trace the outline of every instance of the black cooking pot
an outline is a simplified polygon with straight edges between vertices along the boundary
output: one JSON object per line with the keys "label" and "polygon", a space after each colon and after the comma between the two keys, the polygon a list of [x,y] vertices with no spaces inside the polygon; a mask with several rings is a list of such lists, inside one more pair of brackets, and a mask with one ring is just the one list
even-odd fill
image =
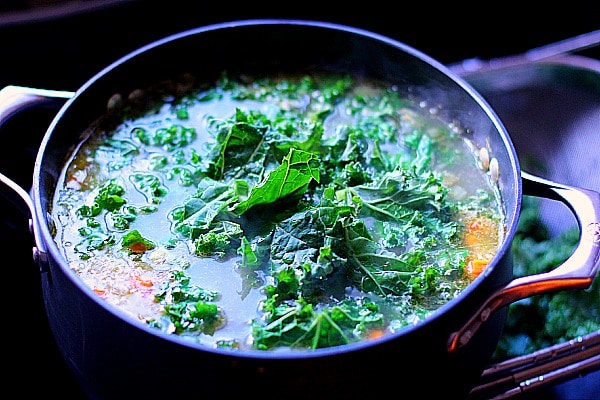
{"label": "black cooking pot", "polygon": [[[44,136],[37,156],[31,191],[26,191],[2,174],[0,180],[10,188],[5,194],[18,196],[28,205],[35,244],[34,255],[42,272],[42,288],[50,325],[63,356],[85,392],[93,399],[202,397],[218,395],[353,398],[384,395],[402,397],[414,392],[422,396],[465,397],[488,363],[499,339],[510,303],[533,295],[564,289],[589,288],[600,265],[600,193],[546,181],[521,171],[510,137],[492,109],[475,90],[437,61],[404,44],[377,34],[346,26],[310,21],[252,20],[206,26],[177,34],[142,47],[105,68],[74,93],[9,86],[0,91],[1,123],[32,106],[57,106],[57,114]],[[488,147],[499,164],[498,185],[506,215],[506,237],[489,267],[455,299],[438,309],[425,321],[394,334],[366,342],[306,352],[271,352],[206,348],[149,327],[120,312],[98,297],[70,268],[53,237],[53,223],[50,210],[59,175],[66,160],[86,128],[105,112],[110,97],[117,93],[125,96],[137,90],[190,73],[211,83],[225,70],[238,73],[309,70],[346,71],[395,83],[438,112],[441,118],[462,127],[478,147]],[[510,247],[520,215],[521,200],[524,193],[563,201],[576,217],[582,230],[580,244],[571,258],[550,273],[513,279]]]}

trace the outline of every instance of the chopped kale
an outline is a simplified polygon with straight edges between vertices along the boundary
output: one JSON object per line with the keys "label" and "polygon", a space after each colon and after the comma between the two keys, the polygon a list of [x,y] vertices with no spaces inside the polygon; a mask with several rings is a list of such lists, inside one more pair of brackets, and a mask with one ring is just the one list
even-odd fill
{"label": "chopped kale", "polygon": [[[258,312],[247,317],[246,331],[237,337],[217,337],[213,346],[236,349],[246,345],[263,351],[283,347],[313,349],[343,345],[383,335],[426,318],[429,313],[459,294],[471,279],[465,269],[472,258],[484,266],[497,248],[502,215],[492,188],[472,159],[465,163],[471,150],[453,128],[419,112],[397,88],[335,75],[297,76],[286,78],[235,79],[224,73],[215,86],[180,98],[167,96],[161,113],[155,106],[148,114],[124,122],[73,163],[73,187],[91,187],[82,206],[70,191],[64,191],[64,209],[77,204],[78,241],[73,251],[81,258],[104,257],[128,264],[121,269],[138,268],[150,276],[147,283],[163,282],[161,289],[146,289],[156,302],[147,307],[161,312],[145,319],[150,325],[166,332],[195,337],[212,336],[227,323],[227,312],[220,308],[221,294],[192,283],[209,268],[234,268],[244,282],[234,295],[245,299],[256,288],[262,298],[255,308]],[[465,238],[465,216],[483,207],[491,225],[485,255],[477,258]],[[475,196],[471,188],[453,198],[448,182],[460,180],[454,174],[467,167],[479,176],[484,195]],[[194,264],[196,275],[168,268]],[[157,231],[146,230],[143,222],[151,218]],[[201,258],[215,258],[209,264]]]}

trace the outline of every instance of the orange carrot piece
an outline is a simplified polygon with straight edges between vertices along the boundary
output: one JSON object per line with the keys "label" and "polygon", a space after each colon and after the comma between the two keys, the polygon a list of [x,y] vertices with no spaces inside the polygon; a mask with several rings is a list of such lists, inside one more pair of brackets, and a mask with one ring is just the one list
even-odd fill
{"label": "orange carrot piece", "polygon": [[475,259],[471,261],[470,261],[467,266],[467,272],[472,279],[473,279],[480,275],[489,263],[489,261],[480,259]]}

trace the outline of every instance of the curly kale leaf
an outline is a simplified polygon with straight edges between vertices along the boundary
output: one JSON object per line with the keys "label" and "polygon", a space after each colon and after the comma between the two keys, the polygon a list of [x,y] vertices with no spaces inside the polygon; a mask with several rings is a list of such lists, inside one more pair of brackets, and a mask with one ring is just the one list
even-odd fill
{"label": "curly kale leaf", "polygon": [[292,148],[289,152],[283,159],[281,164],[275,169],[269,172],[265,180],[251,189],[250,193],[247,199],[236,204],[232,207],[232,211],[238,215],[242,214],[252,207],[258,205],[272,204],[281,199],[291,196],[296,196],[304,194],[309,185],[313,181],[320,182],[320,175],[318,157],[313,153],[308,152]]}
{"label": "curly kale leaf", "polygon": [[215,227],[219,221],[228,220],[232,219],[227,213],[227,209],[236,201],[239,196],[244,194],[247,189],[245,182],[241,181],[233,185],[221,182],[215,181],[209,178],[205,178],[199,184],[196,193],[185,202],[184,205],[174,210],[171,215],[175,222],[175,231],[192,240],[196,239],[202,234],[206,233]]}
{"label": "curly kale leaf", "polygon": [[337,254],[331,243],[338,239],[327,234],[339,220],[349,214],[350,208],[345,206],[340,207],[322,206],[298,213],[278,224],[274,231],[271,244],[270,259],[273,271],[278,272],[292,266],[301,276],[302,285],[301,290],[304,296],[312,302],[317,302],[320,295],[327,292],[335,296],[340,296],[349,282],[346,270],[346,261],[343,255]]}
{"label": "curly kale leaf", "polygon": [[407,169],[397,169],[381,176],[367,185],[361,185],[337,191],[336,197],[342,201],[359,203],[361,207],[359,217],[376,219],[371,230],[377,241],[387,248],[393,248],[395,253],[401,253],[410,248],[431,251],[443,247],[444,243],[456,243],[458,239],[459,225],[455,218],[459,206],[446,200],[448,190],[442,183],[442,179],[431,173],[418,174],[415,167]]}
{"label": "curly kale leaf", "polygon": [[[274,271],[281,271],[291,266],[295,269],[300,281],[299,292],[307,301],[317,303],[325,293],[341,298],[346,287],[353,286],[363,291],[384,296],[389,294],[399,296],[413,292],[418,287],[420,292],[435,289],[435,278],[444,273],[448,265],[443,262],[429,269],[425,262],[424,252],[420,249],[408,250],[398,254],[384,248],[373,238],[363,220],[356,216],[360,209],[355,205],[337,205],[325,194],[322,205],[300,212],[276,225],[272,240],[270,261]],[[458,268],[461,262],[460,258],[453,260],[451,267]]]}
{"label": "curly kale leaf", "polygon": [[[384,175],[380,178],[367,185],[360,185],[349,189],[350,195],[359,196],[362,202],[362,215],[367,216],[372,216],[380,220],[404,221],[409,220],[416,209],[427,217],[449,220],[452,215],[452,206],[445,199],[449,190],[442,183],[441,179],[430,172],[425,174],[419,175],[414,167],[409,169],[397,169]],[[342,191],[338,196],[343,195]]]}
{"label": "curly kale leaf", "polygon": [[144,195],[149,203],[155,204],[159,204],[167,194],[168,190],[162,183],[158,177],[152,174],[144,173],[137,173],[130,175],[129,179],[137,190]]}
{"label": "curly kale leaf", "polygon": [[380,329],[384,326],[384,319],[376,304],[364,298],[356,300],[345,300],[333,305],[325,306],[316,312],[313,305],[301,299],[276,305],[267,304],[267,321],[254,320],[252,325],[255,349],[268,349],[283,346],[294,348],[303,348],[316,349],[342,345],[354,342],[369,336],[370,332]]}
{"label": "curly kale leaf", "polygon": [[[186,201],[184,205],[173,212],[172,217],[176,221],[175,230],[196,243],[197,254],[213,254],[205,251],[216,244],[218,253],[222,254],[225,246],[218,245],[217,241],[225,245],[227,240],[231,235],[232,229],[226,229],[224,233],[215,231],[220,222],[228,221],[239,225],[242,221],[238,217],[257,205],[265,205],[272,204],[289,197],[297,197],[303,195],[311,181],[319,181],[318,159],[314,154],[300,150],[291,149],[289,153],[283,160],[281,165],[267,174],[265,180],[258,185],[250,188],[248,182],[241,180],[236,180],[233,185],[206,178],[201,181],[195,194]],[[211,241],[209,248],[204,247],[203,243],[207,240]],[[234,233],[241,236],[241,227],[239,232]]]}
{"label": "curly kale leaf", "polygon": [[159,293],[155,296],[157,301],[161,302],[164,306],[164,317],[158,320],[152,321],[149,325],[169,331],[174,330],[177,334],[199,332],[212,336],[216,330],[225,324],[226,317],[214,302],[220,298],[219,293],[207,290],[190,283],[190,278],[180,271],[172,272],[172,279],[166,283]]}
{"label": "curly kale leaf", "polygon": [[222,121],[214,121],[213,127],[216,131],[216,142],[208,157],[209,161],[208,176],[215,180],[226,180],[241,176],[247,179],[251,176],[259,176],[255,179],[260,179],[260,174],[264,166],[268,148],[265,144],[265,137],[269,129],[269,122],[264,115],[257,112],[245,112],[238,108],[233,118]]}
{"label": "curly kale leaf", "polygon": [[153,132],[149,132],[143,128],[137,127],[133,129],[133,133],[144,145],[162,147],[169,151],[171,151],[185,147],[197,137],[197,134],[194,128],[187,128],[183,126],[174,124],[167,128],[160,128]]}
{"label": "curly kale leaf", "polygon": [[228,255],[232,255],[237,247],[240,246],[243,232],[239,224],[234,223],[227,221],[220,221],[209,231],[201,234],[194,241],[194,254],[204,257],[215,256],[218,258],[224,258]]}

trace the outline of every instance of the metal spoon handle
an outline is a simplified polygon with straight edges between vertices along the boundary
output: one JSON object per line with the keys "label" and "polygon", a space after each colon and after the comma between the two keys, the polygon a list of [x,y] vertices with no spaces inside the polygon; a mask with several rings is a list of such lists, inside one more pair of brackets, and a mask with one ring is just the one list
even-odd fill
{"label": "metal spoon handle", "polygon": [[487,71],[512,66],[539,61],[574,53],[600,45],[600,30],[596,30],[588,33],[583,34],[528,50],[523,53],[484,60],[480,58],[476,58],[466,59],[447,66],[455,73],[462,76],[477,72]]}
{"label": "metal spoon handle", "polygon": [[600,369],[600,331],[540,350],[525,356],[519,357],[492,365],[485,370],[481,376],[481,382],[469,392],[469,400],[482,399],[491,399],[496,400],[509,398],[551,383],[557,383]]}

